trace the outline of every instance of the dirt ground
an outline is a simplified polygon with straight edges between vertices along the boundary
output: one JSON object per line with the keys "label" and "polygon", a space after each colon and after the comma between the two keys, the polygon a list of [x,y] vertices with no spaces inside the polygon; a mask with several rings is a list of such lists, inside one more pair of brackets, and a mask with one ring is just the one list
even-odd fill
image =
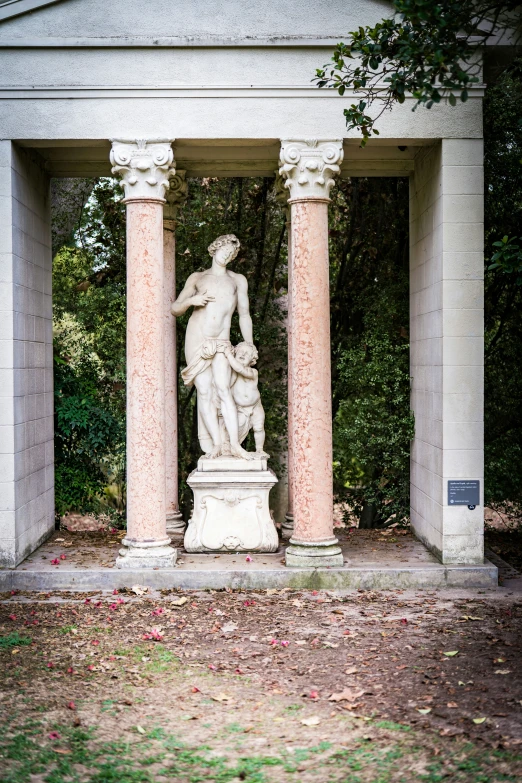
{"label": "dirt ground", "polygon": [[81,781],[92,783],[150,781],[250,781],[280,781],[368,783],[451,780],[492,783],[522,779],[522,687],[521,654],[522,594],[510,590],[353,593],[272,591],[252,592],[143,592],[138,589],[114,593],[4,594],[0,596],[0,651],[2,678],[0,701],[0,763],[2,783]]}

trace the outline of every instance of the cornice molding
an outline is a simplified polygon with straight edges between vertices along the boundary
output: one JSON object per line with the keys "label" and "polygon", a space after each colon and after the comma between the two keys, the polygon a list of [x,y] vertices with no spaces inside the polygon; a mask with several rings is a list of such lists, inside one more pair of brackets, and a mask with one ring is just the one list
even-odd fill
{"label": "cornice molding", "polygon": [[[343,36],[335,37],[326,37],[322,38],[314,37],[246,37],[228,38],[221,36],[200,38],[190,37],[154,37],[148,38],[136,36],[108,37],[45,37],[12,38],[8,40],[0,41],[0,48],[257,48],[322,48],[333,49]],[[51,0],[51,2],[59,2],[64,0]],[[48,5],[48,1],[39,5]],[[14,0],[15,3],[23,0]]]}
{"label": "cornice molding", "polygon": [[63,2],[63,0],[8,0],[4,2],[0,2],[0,22],[26,14],[39,9],[59,2]]}
{"label": "cornice molding", "polygon": [[[191,85],[162,86],[158,87],[116,85],[100,86],[26,86],[0,85],[0,99],[20,100],[43,99],[47,100],[131,98],[223,98],[310,98],[326,100],[351,100],[360,99],[360,93],[348,91],[341,97],[335,90],[318,88],[308,85],[209,85],[205,86]],[[484,97],[484,87],[469,88],[469,100]],[[406,101],[414,101],[413,96],[406,96]]]}

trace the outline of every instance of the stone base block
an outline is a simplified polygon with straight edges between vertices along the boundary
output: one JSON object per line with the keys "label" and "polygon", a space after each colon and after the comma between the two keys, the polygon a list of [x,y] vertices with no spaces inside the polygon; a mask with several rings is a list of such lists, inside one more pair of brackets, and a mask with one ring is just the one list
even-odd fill
{"label": "stone base block", "polygon": [[175,565],[177,557],[177,550],[169,545],[171,540],[167,538],[163,541],[157,542],[134,542],[128,539],[123,539],[122,544],[125,546],[119,551],[119,555],[116,561],[116,567],[124,569],[144,569],[171,568]]}
{"label": "stone base block", "polygon": [[[185,535],[184,547],[189,552],[275,552],[279,545],[277,531],[269,509],[269,491],[278,482],[275,474],[266,467],[266,460],[254,460],[250,461],[229,457],[212,460],[200,459],[196,470],[191,473],[187,481],[194,494],[194,510]],[[223,469],[216,469],[220,462]]]}
{"label": "stone base block", "polygon": [[285,560],[286,566],[293,567],[338,567],[343,566],[344,561],[342,551],[335,537],[327,541],[315,543],[301,542],[291,538],[290,545],[286,551]]}

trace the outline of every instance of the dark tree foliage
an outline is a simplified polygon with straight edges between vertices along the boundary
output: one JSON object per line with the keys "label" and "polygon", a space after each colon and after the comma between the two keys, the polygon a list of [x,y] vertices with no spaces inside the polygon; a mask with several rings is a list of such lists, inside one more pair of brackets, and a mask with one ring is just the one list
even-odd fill
{"label": "dark tree foliage", "polygon": [[[121,511],[124,504],[125,372],[125,208],[115,197],[114,186],[105,179],[100,179],[94,186],[91,197],[79,214],[74,233],[76,243],[63,246],[53,259],[53,267],[56,505],[56,511],[59,516],[68,510],[95,512],[110,510],[112,505]],[[59,223],[62,213],[56,206],[52,221]],[[104,491],[109,484],[112,488],[108,497],[104,497]]]}
{"label": "dark tree foliage", "polygon": [[[522,511],[522,388],[517,374],[522,362],[522,289],[509,269],[486,264],[485,285],[485,481],[486,501],[488,505],[511,508],[520,515]],[[522,236],[522,59],[518,59],[506,70],[495,86],[488,89],[484,105],[485,171],[486,188],[485,192],[486,258],[491,258],[495,251],[499,235]]]}
{"label": "dark tree foliage", "polygon": [[[513,33],[516,38],[520,25],[519,0],[446,0],[440,3],[429,0],[393,0],[394,16],[382,20],[373,27],[366,26],[350,33],[345,43],[339,43],[335,49],[331,62],[316,71],[315,80],[319,87],[335,88],[341,96],[351,89],[361,96],[360,100],[344,110],[348,130],[357,129],[362,135],[362,146],[371,136],[379,133],[375,125],[385,111],[404,101],[409,93],[416,101],[415,108],[422,104],[428,108],[446,98],[453,107],[459,99],[464,102],[468,99],[468,87],[480,80],[478,49],[485,44],[492,35],[508,28],[514,28]],[[367,113],[376,107],[378,112]]]}
{"label": "dark tree foliage", "polygon": [[409,458],[410,440],[413,436],[413,419],[410,411],[408,274],[408,179],[358,178],[340,181],[330,208],[331,310],[335,493],[338,501],[346,503],[358,519],[360,526],[371,527],[409,519]]}

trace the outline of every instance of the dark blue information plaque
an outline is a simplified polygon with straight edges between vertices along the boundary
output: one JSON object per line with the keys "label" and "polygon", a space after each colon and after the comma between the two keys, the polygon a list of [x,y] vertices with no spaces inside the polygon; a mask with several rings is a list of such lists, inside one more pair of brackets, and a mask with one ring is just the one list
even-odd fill
{"label": "dark blue information plaque", "polygon": [[480,481],[476,480],[448,480],[448,505],[457,505],[476,506],[480,504]]}

